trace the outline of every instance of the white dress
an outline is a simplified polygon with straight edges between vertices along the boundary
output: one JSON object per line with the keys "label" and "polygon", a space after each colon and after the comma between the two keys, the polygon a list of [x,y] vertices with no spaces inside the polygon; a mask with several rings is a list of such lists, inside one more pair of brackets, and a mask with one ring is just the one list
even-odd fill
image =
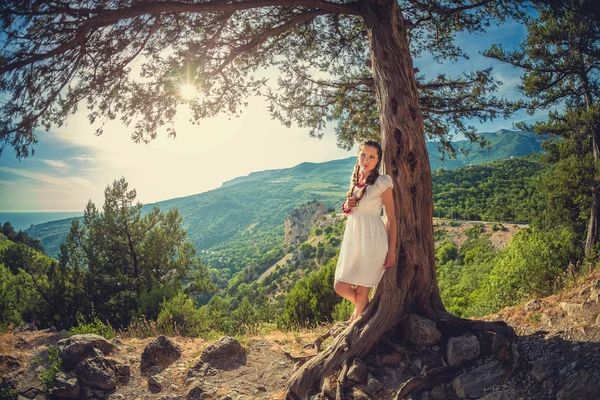
{"label": "white dress", "polygon": [[[370,287],[376,286],[383,274],[384,270],[383,266],[388,249],[388,240],[387,231],[381,216],[383,202],[381,194],[385,190],[393,186],[391,177],[386,174],[379,176],[374,184],[368,186],[365,193],[357,207],[353,208],[348,216],[335,273],[335,280],[361,286]],[[358,195],[361,189],[355,187],[353,195]]]}

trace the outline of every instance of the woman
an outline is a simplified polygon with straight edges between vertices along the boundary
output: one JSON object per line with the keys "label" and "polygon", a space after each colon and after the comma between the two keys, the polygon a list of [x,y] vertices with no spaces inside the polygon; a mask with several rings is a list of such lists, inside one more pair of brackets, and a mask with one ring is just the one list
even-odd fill
{"label": "woman", "polygon": [[[342,208],[348,216],[335,274],[334,290],[341,296],[355,305],[354,311],[350,318],[351,321],[358,317],[366,307],[369,301],[369,292],[380,280],[385,269],[393,265],[396,260],[395,250],[396,246],[396,223],[391,176],[379,174],[382,155],[381,147],[378,142],[368,141],[360,144],[357,162],[351,180],[351,187]],[[387,219],[387,229],[381,217],[382,206],[384,206]]]}

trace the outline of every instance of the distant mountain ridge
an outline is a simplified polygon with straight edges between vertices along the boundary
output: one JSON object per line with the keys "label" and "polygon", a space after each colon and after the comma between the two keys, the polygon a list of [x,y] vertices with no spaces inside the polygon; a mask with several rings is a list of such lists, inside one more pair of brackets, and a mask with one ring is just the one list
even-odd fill
{"label": "distant mountain ridge", "polygon": [[[349,179],[356,157],[319,163],[305,162],[291,168],[269,170],[256,172],[224,182],[221,187],[194,195],[144,205],[144,210],[149,210],[155,205],[164,210],[176,206],[183,219],[182,225],[188,234],[188,238],[198,250],[207,249],[242,235],[255,235],[267,231],[283,235],[283,220],[296,208],[313,199],[321,200],[329,207],[337,209],[348,189]],[[469,155],[460,154],[457,159],[440,161],[440,154],[435,147],[435,143],[428,143],[432,169],[452,169],[471,164],[479,164],[531,153],[539,153],[542,139],[532,134],[503,130],[493,133],[483,133],[491,142],[491,150],[480,151],[465,141],[455,143],[456,148],[470,149]],[[25,232],[40,239],[47,253],[54,256],[58,254],[60,244],[68,234],[71,219],[36,225]]]}

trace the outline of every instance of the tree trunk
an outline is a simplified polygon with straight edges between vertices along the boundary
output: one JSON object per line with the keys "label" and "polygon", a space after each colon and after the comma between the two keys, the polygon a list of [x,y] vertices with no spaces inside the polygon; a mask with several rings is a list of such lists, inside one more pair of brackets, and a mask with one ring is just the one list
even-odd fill
{"label": "tree trunk", "polygon": [[296,371],[288,384],[288,396],[306,397],[320,378],[330,375],[347,361],[367,354],[384,333],[401,321],[408,311],[416,311],[436,319],[445,313],[440,297],[435,275],[433,227],[432,223],[433,205],[431,172],[424,134],[423,120],[418,101],[418,94],[411,55],[409,50],[405,22],[397,2],[393,0],[365,0],[360,3],[360,13],[368,30],[371,52],[372,69],[380,117],[384,167],[394,182],[394,196],[397,221],[397,264],[386,271],[376,289],[372,300],[362,316],[335,339],[329,347]]}
{"label": "tree trunk", "polygon": [[[587,256],[591,255],[594,247],[598,241],[600,230],[600,183],[596,178],[592,188],[592,199],[590,220],[588,226],[585,250],[585,255]],[[600,157],[600,133],[596,127],[591,135],[593,153],[594,161],[594,165],[598,168]]]}

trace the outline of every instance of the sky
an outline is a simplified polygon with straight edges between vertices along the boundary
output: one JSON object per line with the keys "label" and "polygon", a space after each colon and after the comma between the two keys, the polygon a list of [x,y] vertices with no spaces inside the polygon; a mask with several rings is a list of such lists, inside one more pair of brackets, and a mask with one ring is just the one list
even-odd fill
{"label": "sky", "polygon": [[[125,177],[131,188],[136,188],[137,200],[145,204],[204,192],[218,187],[225,181],[257,171],[292,167],[302,162],[322,162],[354,156],[356,150],[347,151],[337,147],[332,124],[321,139],[310,138],[308,130],[294,126],[287,128],[269,117],[266,100],[252,97],[240,117],[217,116],[194,125],[189,122],[189,115],[184,108],[178,115],[177,138],[171,139],[163,135],[148,144],[136,144],[130,139],[131,129],[122,125],[117,121],[107,124],[101,136],[94,136],[95,127],[88,122],[84,107],[80,107],[81,111],[69,117],[64,126],[36,132],[39,142],[35,147],[35,155],[19,161],[14,156],[12,149],[6,148],[0,157],[0,211],[82,211],[90,198],[99,208],[103,204],[105,188],[115,180]],[[515,87],[520,81],[520,72],[511,67],[479,55],[493,43],[501,43],[508,49],[515,47],[526,35],[525,27],[513,22],[499,27],[493,27],[484,35],[459,35],[458,44],[470,55],[470,59],[455,63],[437,64],[427,56],[414,60],[415,66],[429,76],[442,72],[454,77],[462,72],[494,66],[496,75],[504,84],[495,95],[515,100],[519,95]],[[473,123],[481,132],[511,129],[514,122],[532,119],[523,112],[519,112],[509,120],[500,119],[484,124]]]}

